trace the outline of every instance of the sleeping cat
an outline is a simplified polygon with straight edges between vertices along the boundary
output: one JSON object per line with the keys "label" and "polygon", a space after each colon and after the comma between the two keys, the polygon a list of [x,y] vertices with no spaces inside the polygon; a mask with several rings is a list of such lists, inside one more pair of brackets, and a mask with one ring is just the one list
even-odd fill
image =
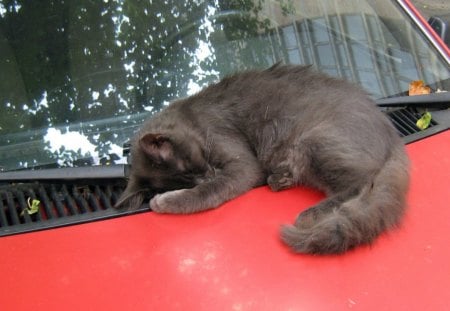
{"label": "sleeping cat", "polygon": [[149,192],[158,193],[150,201],[151,210],[160,213],[192,213],[218,207],[223,203],[255,187],[266,184],[275,192],[299,185],[307,185],[323,190],[328,197],[300,214],[294,224],[282,227],[280,238],[296,252],[322,254],[341,253],[358,245],[370,243],[382,232],[397,225],[404,213],[406,192],[409,184],[408,163],[403,144],[391,123],[360,88],[342,80],[329,77],[304,66],[276,65],[264,71],[249,71],[230,76],[190,97],[176,101],[146,122],[134,138],[132,144],[132,165],[128,186],[115,206],[135,208],[141,205]]}

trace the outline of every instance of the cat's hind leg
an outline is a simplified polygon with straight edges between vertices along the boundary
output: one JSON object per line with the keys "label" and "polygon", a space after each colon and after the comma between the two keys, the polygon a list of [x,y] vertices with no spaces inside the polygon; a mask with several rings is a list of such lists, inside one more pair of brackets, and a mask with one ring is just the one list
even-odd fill
{"label": "cat's hind leg", "polygon": [[267,179],[267,183],[272,191],[278,191],[290,188],[302,184],[305,180],[310,179],[304,177],[309,175],[311,159],[311,148],[307,141],[302,139],[302,140],[287,147],[288,143],[286,142],[281,145],[273,154],[269,165],[269,175]]}
{"label": "cat's hind leg", "polygon": [[358,188],[351,188],[337,194],[331,195],[320,202],[316,205],[307,209],[299,214],[294,224],[295,227],[300,228],[310,228],[312,227],[323,218],[328,216],[327,215],[334,210],[337,211],[342,203],[354,197],[358,196],[361,190]]}
{"label": "cat's hind leg", "polygon": [[267,181],[268,184],[272,191],[278,191],[290,188],[296,185],[292,174],[289,170],[286,169],[286,171],[275,172],[268,176]]}

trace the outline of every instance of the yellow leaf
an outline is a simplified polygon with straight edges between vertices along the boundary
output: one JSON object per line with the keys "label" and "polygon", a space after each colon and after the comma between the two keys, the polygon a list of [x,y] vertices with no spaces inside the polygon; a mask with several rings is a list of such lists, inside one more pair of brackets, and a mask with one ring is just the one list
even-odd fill
{"label": "yellow leaf", "polygon": [[430,123],[432,118],[431,113],[427,112],[426,111],[418,121],[417,119],[416,125],[419,129],[424,130],[429,127]]}
{"label": "yellow leaf", "polygon": [[40,201],[35,199],[33,199],[30,203],[31,198],[28,198],[27,203],[28,203],[28,207],[23,210],[20,215],[20,216],[24,216],[24,213],[26,213],[29,215],[31,215],[36,213],[39,211]]}

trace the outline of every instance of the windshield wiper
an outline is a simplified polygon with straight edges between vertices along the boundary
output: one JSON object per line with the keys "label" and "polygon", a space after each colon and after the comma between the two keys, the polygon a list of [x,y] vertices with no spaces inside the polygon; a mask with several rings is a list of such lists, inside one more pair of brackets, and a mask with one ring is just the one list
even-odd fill
{"label": "windshield wiper", "polygon": [[378,99],[374,102],[380,107],[411,107],[430,108],[445,109],[450,108],[450,92],[442,92],[440,93],[436,93],[424,95],[406,96],[402,96]]}

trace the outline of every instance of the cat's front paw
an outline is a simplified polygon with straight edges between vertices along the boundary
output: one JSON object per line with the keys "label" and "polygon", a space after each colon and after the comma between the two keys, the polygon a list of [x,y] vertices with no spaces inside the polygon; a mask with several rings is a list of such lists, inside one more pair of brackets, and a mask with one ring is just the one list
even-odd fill
{"label": "cat's front paw", "polygon": [[295,184],[294,180],[291,173],[287,172],[283,173],[274,173],[270,175],[267,179],[267,182],[272,191],[278,191],[290,188],[294,186]]}
{"label": "cat's front paw", "polygon": [[178,190],[170,191],[160,194],[155,195],[150,202],[150,207],[154,212],[161,213],[181,214],[186,213],[192,213],[190,204],[189,195],[187,189]]}

